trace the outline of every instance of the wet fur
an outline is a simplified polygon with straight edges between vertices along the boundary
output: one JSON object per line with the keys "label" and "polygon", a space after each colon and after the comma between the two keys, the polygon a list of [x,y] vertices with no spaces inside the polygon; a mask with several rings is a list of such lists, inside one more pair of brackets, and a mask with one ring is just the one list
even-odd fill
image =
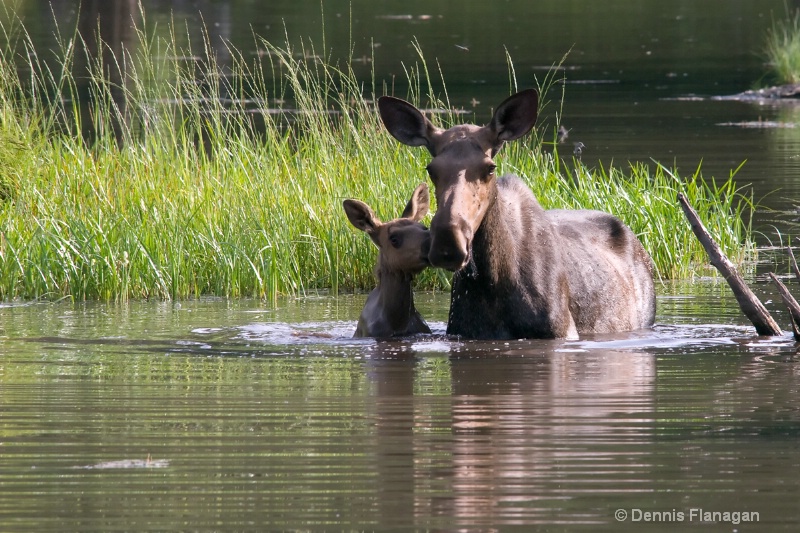
{"label": "wet fur", "polygon": [[354,337],[368,337],[385,338],[397,336],[407,336],[422,333],[432,333],[426,322],[415,307],[412,288],[413,276],[389,272],[378,271],[377,275],[378,283],[376,288],[371,291],[360,315]]}
{"label": "wet fur", "polygon": [[[497,179],[497,194],[474,238],[472,246],[472,264],[454,274],[447,333],[473,338],[492,339],[527,338],[569,338],[581,333],[632,330],[652,325],[655,313],[651,265],[649,257],[631,230],[611,214],[595,211],[544,210],[524,183],[514,176],[505,176]],[[636,273],[631,276],[631,263]]]}

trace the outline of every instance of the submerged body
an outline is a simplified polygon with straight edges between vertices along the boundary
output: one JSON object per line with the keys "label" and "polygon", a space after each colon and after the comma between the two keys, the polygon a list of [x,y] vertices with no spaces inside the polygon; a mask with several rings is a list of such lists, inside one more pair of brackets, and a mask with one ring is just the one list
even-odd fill
{"label": "submerged body", "polygon": [[433,157],[427,168],[435,188],[438,210],[431,223],[430,264],[454,271],[447,333],[473,338],[488,339],[576,337],[579,333],[628,331],[652,325],[656,311],[652,261],[633,232],[612,214],[583,210],[544,210],[524,183],[514,176],[496,177],[493,158],[505,142],[520,138],[533,128],[538,110],[538,94],[530,89],[510,97],[498,106],[488,126],[458,125],[445,130],[436,127],[411,104],[388,96],[378,100],[382,119],[389,132],[403,144],[426,147]]}

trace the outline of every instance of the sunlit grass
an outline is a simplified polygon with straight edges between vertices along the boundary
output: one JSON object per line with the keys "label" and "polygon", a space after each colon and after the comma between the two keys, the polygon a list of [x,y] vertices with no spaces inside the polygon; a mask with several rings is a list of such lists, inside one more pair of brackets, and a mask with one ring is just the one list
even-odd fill
{"label": "sunlit grass", "polygon": [[[87,75],[70,73],[80,49],[78,36],[64,37],[59,58],[45,63],[35,53],[19,27],[0,57],[0,299],[62,298],[116,300],[149,298],[180,299],[207,294],[268,299],[320,289],[345,290],[372,288],[376,249],[343,217],[342,198],[358,198],[373,206],[384,220],[398,216],[415,186],[425,179],[426,152],[400,145],[385,131],[371,102],[387,89],[359,81],[348,66],[329,64],[312,49],[282,48],[255,38],[267,61],[230,48],[226,65],[218,65],[210,48],[192,50],[173,31],[168,39],[152,37],[141,27],[135,55],[118,58],[115,67],[125,73],[120,87],[101,75],[105,67],[89,59],[88,92],[94,96],[90,113],[80,114],[77,104],[78,85]],[[505,147],[497,159],[502,171],[524,175],[544,205],[601,209],[617,214],[640,235],[663,277],[686,277],[707,262],[674,198],[679,191],[687,195],[725,251],[741,259],[754,249],[742,216],[750,204],[728,179],[718,186],[706,184],[698,174],[683,179],[658,166],[608,170],[566,169],[559,158],[542,150],[541,134]],[[398,95],[424,106],[443,106],[422,55],[419,64],[406,68],[410,93]],[[419,278],[419,288],[446,288],[450,274],[430,269]],[[447,112],[433,119],[447,125],[460,116]],[[81,137],[86,128],[96,132],[90,144]],[[292,102],[291,108],[275,113],[281,102]],[[115,94],[125,94],[125,106]]]}
{"label": "sunlit grass", "polygon": [[787,84],[800,83],[800,10],[791,15],[787,15],[787,18],[775,21],[767,35],[766,54],[768,63],[778,83]]}

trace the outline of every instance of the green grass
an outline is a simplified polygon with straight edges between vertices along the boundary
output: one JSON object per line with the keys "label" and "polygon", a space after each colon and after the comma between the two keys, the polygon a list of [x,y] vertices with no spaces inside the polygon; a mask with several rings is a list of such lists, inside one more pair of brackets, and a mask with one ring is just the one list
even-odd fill
{"label": "green grass", "polygon": [[774,21],[766,39],[766,58],[771,71],[779,84],[793,84],[800,83],[800,9],[793,16],[788,14],[785,19]]}
{"label": "green grass", "polygon": [[[371,101],[388,90],[376,81],[360,82],[349,68],[318,58],[313,47],[295,51],[255,38],[267,61],[230,49],[231,62],[222,68],[208,48],[192,51],[172,29],[168,38],[157,38],[141,27],[136,55],[117,58],[114,67],[123,72],[121,85],[115,85],[101,75],[105,66],[81,56],[78,36],[65,37],[58,56],[47,62],[23,51],[31,46],[21,27],[3,27],[9,44],[0,55],[0,299],[181,299],[205,295],[270,299],[318,289],[353,290],[372,288],[376,249],[363,235],[349,226],[341,206],[342,198],[358,198],[373,206],[383,220],[398,216],[416,185],[425,179],[426,151],[399,145],[384,129]],[[707,261],[675,199],[677,192],[685,193],[722,246],[735,259],[744,259],[754,248],[743,215],[752,205],[729,178],[720,185],[704,183],[699,173],[684,179],[657,165],[592,171],[581,166],[568,170],[556,155],[545,153],[541,133],[506,147],[498,158],[500,170],[524,175],[545,206],[598,208],[621,216],[642,238],[662,277],[686,277],[706,268]],[[435,83],[421,54],[420,64],[407,68],[410,93],[397,95],[425,105],[443,105],[433,88]],[[89,92],[94,96],[90,114],[81,115],[76,103],[78,84],[88,74],[74,71],[75,63],[89,63]],[[420,277],[419,288],[446,288],[450,274],[430,269]],[[97,132],[92,143],[84,142],[80,133],[88,128]],[[293,102],[291,111],[273,113],[280,101]],[[455,114],[436,117],[445,125],[459,119]],[[114,99],[114,91],[125,93],[126,106]],[[510,85],[517,84],[510,67]]]}

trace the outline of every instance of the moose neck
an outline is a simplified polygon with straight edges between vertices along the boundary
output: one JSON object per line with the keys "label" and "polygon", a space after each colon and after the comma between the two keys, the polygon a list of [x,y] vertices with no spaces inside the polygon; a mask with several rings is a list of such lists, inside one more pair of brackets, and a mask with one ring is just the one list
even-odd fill
{"label": "moose neck", "polygon": [[494,284],[504,277],[508,279],[511,274],[511,266],[516,260],[512,252],[516,250],[504,211],[504,203],[499,200],[500,190],[496,182],[489,195],[489,205],[482,221],[475,234],[472,246],[472,264],[465,268],[477,271],[471,273],[488,276]]}
{"label": "moose neck", "polygon": [[568,336],[574,329],[569,312],[567,294],[558,245],[544,211],[524,184],[517,177],[500,177],[490,204],[472,242],[472,264],[454,274],[447,333],[473,338],[492,339],[525,338],[548,338]]}

